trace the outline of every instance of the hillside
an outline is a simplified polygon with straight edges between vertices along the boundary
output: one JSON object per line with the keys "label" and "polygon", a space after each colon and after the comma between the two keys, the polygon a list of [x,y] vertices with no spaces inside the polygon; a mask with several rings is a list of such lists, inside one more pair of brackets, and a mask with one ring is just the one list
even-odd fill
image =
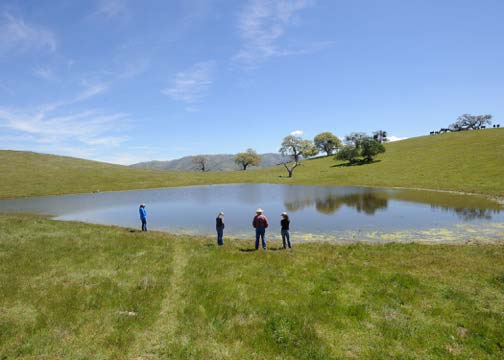
{"label": "hillside", "polygon": [[488,129],[488,130],[464,132],[414,138],[386,145],[387,152],[379,156],[378,161],[371,164],[356,166],[342,166],[331,157],[317,159],[306,161],[296,170],[292,179],[287,178],[285,169],[280,166],[264,169],[240,171],[199,173],[195,172],[167,171],[148,170],[108,164],[72,158],[15,151],[0,151],[0,198],[133,189],[174,186],[225,183],[274,183],[297,184],[350,185],[421,188],[460,191],[504,196],[504,129]]}
{"label": "hillside", "polygon": [[[147,169],[166,170],[189,171],[195,171],[195,166],[193,162],[194,156],[187,156],[178,159],[167,161],[153,161],[143,162],[131,165],[131,167]],[[208,160],[208,167],[209,171],[231,171],[240,169],[234,162],[235,154],[218,154],[216,155],[205,155]],[[261,163],[257,168],[265,168],[275,166],[281,163],[285,158],[279,154],[271,153],[261,154]],[[250,167],[250,169],[256,168],[257,167]]]}

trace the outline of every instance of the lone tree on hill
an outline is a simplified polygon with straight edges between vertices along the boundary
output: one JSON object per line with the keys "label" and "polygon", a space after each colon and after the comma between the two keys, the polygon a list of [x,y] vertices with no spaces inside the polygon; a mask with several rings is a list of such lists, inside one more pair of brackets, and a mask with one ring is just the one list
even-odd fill
{"label": "lone tree on hill", "polygon": [[245,152],[239,153],[235,156],[234,160],[237,165],[244,171],[246,170],[248,166],[256,166],[260,165],[262,159],[261,158],[257,153],[256,151],[251,148],[249,148]]}
{"label": "lone tree on hill", "polygon": [[491,123],[492,115],[486,114],[488,115],[478,115],[474,116],[469,114],[463,114],[457,118],[456,122],[450,125],[450,130],[454,131],[467,130],[471,129],[473,130],[481,128],[481,126],[485,126],[486,124],[490,125]]}
{"label": "lone tree on hill", "polygon": [[381,144],[388,141],[387,136],[387,132],[383,130],[379,130],[374,132],[373,133],[373,139],[377,141]]}
{"label": "lone tree on hill", "polygon": [[192,162],[195,166],[196,169],[203,172],[208,171],[208,159],[206,156],[202,155],[198,155],[193,157]]}
{"label": "lone tree on hill", "polygon": [[301,137],[290,135],[284,138],[282,142],[281,147],[278,151],[284,156],[288,156],[292,158],[295,163],[298,163],[302,155],[303,144],[303,140]]}
{"label": "lone tree on hill", "polygon": [[289,135],[284,138],[282,142],[281,147],[278,151],[284,156],[288,156],[293,160],[290,162],[283,162],[282,164],[288,172],[289,177],[292,177],[294,169],[300,164],[301,157],[305,157],[305,158],[316,155],[318,151],[312,142],[308,140],[304,140],[300,137],[292,135]]}
{"label": "lone tree on hill", "polygon": [[332,155],[334,151],[338,150],[342,145],[340,139],[330,132],[323,132],[314,137],[314,142],[315,146],[322,152],[325,152],[327,156]]}

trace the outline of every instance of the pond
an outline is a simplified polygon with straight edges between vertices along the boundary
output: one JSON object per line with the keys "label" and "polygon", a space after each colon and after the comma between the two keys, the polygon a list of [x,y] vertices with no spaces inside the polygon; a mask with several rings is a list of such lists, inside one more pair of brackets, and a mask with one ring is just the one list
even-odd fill
{"label": "pond", "polygon": [[271,225],[267,232],[270,238],[279,239],[281,213],[287,210],[291,219],[291,237],[295,241],[333,240],[343,242],[378,242],[399,241],[438,242],[461,243],[471,241],[496,242],[504,240],[504,212],[499,204],[481,197],[439,192],[351,187],[282,185],[264,184],[232,184],[158,189],[57,196],[0,201],[0,212],[18,212],[44,214],[50,215],[59,220],[73,220],[99,224],[107,224],[139,228],[138,205],[146,202],[149,228],[178,234],[213,235],[215,231],[215,217],[219,211],[225,211],[226,237],[250,239],[254,236],[251,224],[256,208],[263,207]]}

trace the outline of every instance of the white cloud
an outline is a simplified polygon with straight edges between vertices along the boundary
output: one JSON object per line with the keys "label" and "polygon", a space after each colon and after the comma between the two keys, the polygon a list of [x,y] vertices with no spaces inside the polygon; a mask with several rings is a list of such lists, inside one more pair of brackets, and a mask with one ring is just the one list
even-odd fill
{"label": "white cloud", "polygon": [[98,83],[100,84],[87,85],[86,89],[84,90],[76,96],[72,102],[78,102],[86,100],[98,95],[102,94],[108,90],[108,85],[104,83]]}
{"label": "white cloud", "polygon": [[123,165],[130,165],[141,162],[148,161],[144,156],[140,155],[117,154],[114,155],[104,156],[95,157],[94,160],[103,162],[116,164]]}
{"label": "white cloud", "polygon": [[408,137],[402,137],[392,136],[388,136],[387,138],[389,142],[401,141],[402,140],[408,139]]}
{"label": "white cloud", "polygon": [[[301,11],[311,6],[315,2],[311,0],[251,0],[243,10],[239,16],[238,23],[239,32],[243,40],[242,46],[238,53],[234,55],[234,60],[246,66],[254,66],[272,57],[282,56],[313,51],[312,46],[299,50],[285,49],[279,44],[279,40],[286,35],[287,28],[296,22],[296,14]],[[320,44],[315,47],[320,47]]]}
{"label": "white cloud", "polygon": [[82,140],[89,145],[102,145],[114,147],[117,147],[122,143],[128,140],[128,138],[124,136],[108,136],[104,137],[92,138],[88,140]]}
{"label": "white cloud", "polygon": [[11,132],[12,141],[24,139],[29,146],[41,150],[55,149],[52,152],[60,152],[64,148],[70,149],[78,147],[82,150],[90,151],[96,147],[116,147],[129,139],[120,133],[129,122],[129,115],[122,113],[108,113],[100,110],[92,109],[76,111],[68,107],[102,93],[107,89],[106,85],[98,84],[86,88],[68,101],[59,101],[39,107],[37,110],[13,109],[0,107],[0,128],[6,129]]}
{"label": "white cloud", "polygon": [[119,113],[113,114],[105,114],[96,110],[92,110],[77,112],[70,112],[63,115],[52,115],[43,111],[31,113],[16,111],[0,108],[0,127],[35,136],[34,141],[38,143],[55,144],[70,141],[90,145],[117,145],[120,141],[121,137],[113,137],[108,134],[121,127],[128,118],[126,114]]}
{"label": "white cloud", "polygon": [[132,59],[130,58],[123,60],[124,64],[124,69],[118,74],[117,79],[127,79],[135,77],[143,73],[147,70],[150,65],[150,60],[146,57],[140,57],[142,58]]}
{"label": "white cloud", "polygon": [[170,87],[162,90],[163,94],[169,97],[173,100],[183,102],[189,105],[187,108],[188,111],[197,111],[197,107],[193,105],[199,103],[202,99],[208,95],[209,88],[212,84],[213,73],[215,64],[212,60],[207,62],[200,62],[195,64],[190,68],[176,74],[175,79]]}
{"label": "white cloud", "polygon": [[33,69],[33,74],[38,77],[45,80],[53,80],[55,76],[54,75],[53,71],[49,68],[47,67],[38,66]]}
{"label": "white cloud", "polygon": [[9,55],[37,50],[46,50],[52,52],[56,50],[57,44],[55,35],[50,31],[44,28],[28,24],[22,19],[14,16],[8,13],[4,13],[0,15],[0,55]]}
{"label": "white cloud", "polygon": [[123,14],[126,10],[126,6],[124,0],[98,0],[97,10],[91,16],[103,16],[109,18],[115,17]]}
{"label": "white cloud", "polygon": [[301,136],[305,133],[301,130],[294,130],[296,131],[292,131],[290,134],[290,135],[295,136]]}
{"label": "white cloud", "polygon": [[75,96],[69,100],[58,101],[41,106],[39,112],[47,113],[58,109],[59,108],[68,106],[77,103],[85,101],[103,93],[107,91],[109,87],[106,83],[99,83],[91,85],[87,85],[87,81],[83,81],[85,88],[79,93]]}

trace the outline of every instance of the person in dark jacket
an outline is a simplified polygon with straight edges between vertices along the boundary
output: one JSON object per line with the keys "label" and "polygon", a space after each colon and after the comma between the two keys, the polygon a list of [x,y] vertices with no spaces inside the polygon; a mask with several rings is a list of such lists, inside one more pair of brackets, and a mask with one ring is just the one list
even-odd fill
{"label": "person in dark jacket", "polygon": [[224,244],[223,241],[223,233],[225,226],[223,219],[224,215],[224,212],[220,212],[217,217],[216,220],[217,241],[218,246],[222,246]]}
{"label": "person in dark jacket", "polygon": [[281,225],[281,237],[282,235],[283,248],[286,249],[288,244],[288,248],[291,249],[290,235],[289,231],[290,227],[290,222],[288,214],[284,212],[280,215],[282,216]]}
{"label": "person in dark jacket", "polygon": [[147,215],[145,207],[145,204],[141,204],[139,208],[140,219],[142,224],[142,231],[147,231]]}
{"label": "person in dark jacket", "polygon": [[261,238],[262,243],[262,247],[265,251],[266,249],[266,241],[265,232],[267,227],[269,226],[267,218],[263,215],[263,210],[261,209],[257,209],[256,211],[256,215],[253,220],[252,224],[256,231],[256,236],[255,249],[258,250],[259,246],[259,239]]}

